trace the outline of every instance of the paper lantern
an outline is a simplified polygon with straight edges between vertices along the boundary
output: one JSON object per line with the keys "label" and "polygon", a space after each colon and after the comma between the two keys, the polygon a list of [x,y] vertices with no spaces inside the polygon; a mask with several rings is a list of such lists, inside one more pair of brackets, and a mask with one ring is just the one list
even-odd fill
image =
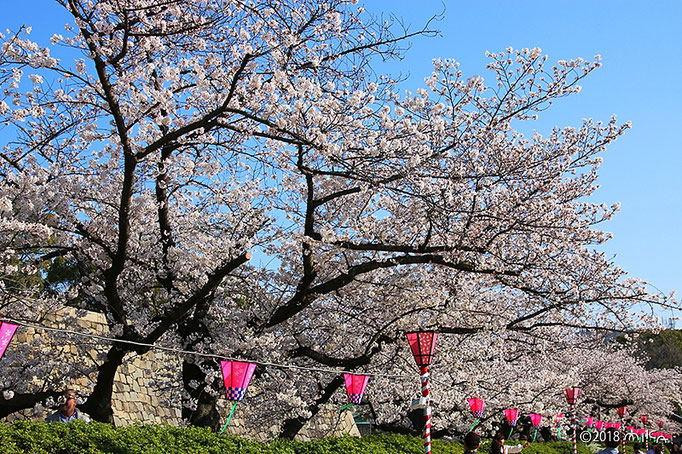
{"label": "paper lantern", "polygon": [[632,432],[634,430],[634,426],[626,426],[626,430],[630,432]]}
{"label": "paper lantern", "polygon": [[6,322],[0,322],[0,359],[1,359],[11,340],[17,328],[17,325]]}
{"label": "paper lantern", "polygon": [[564,391],[566,399],[568,404],[573,405],[576,403],[577,398],[580,391],[580,388],[574,387],[570,388],[565,388]]}
{"label": "paper lantern", "polygon": [[542,415],[538,414],[530,414],[530,418],[532,423],[532,426],[536,429],[538,429],[540,427],[542,419]]}
{"label": "paper lantern", "polygon": [[645,425],[648,423],[649,416],[645,414],[641,414],[640,417],[642,424]]}
{"label": "paper lantern", "polygon": [[416,362],[417,366],[422,367],[430,365],[432,361],[437,337],[438,337],[438,333],[434,331],[420,331],[418,332],[411,332],[407,333],[408,341]]}
{"label": "paper lantern", "polygon": [[468,401],[471,410],[473,414],[476,418],[481,418],[485,407],[485,399],[475,398],[469,398]]}
{"label": "paper lantern", "polygon": [[662,429],[664,425],[664,422],[660,420],[658,421],[656,421],[656,423],[660,429]]}
{"label": "paper lantern", "polygon": [[619,416],[621,419],[624,418],[624,417],[627,412],[627,406],[617,407],[617,412]]}
{"label": "paper lantern", "polygon": [[591,428],[594,427],[594,418],[592,417],[587,417],[586,419],[586,423],[585,423],[587,428]]}
{"label": "paper lantern", "polygon": [[595,423],[595,427],[597,431],[600,431],[605,428],[604,427],[605,423],[602,421],[596,421]]}
{"label": "paper lantern", "polygon": [[228,400],[237,401],[241,401],[243,398],[255,370],[256,364],[246,362],[232,361],[221,361],[222,372]]}
{"label": "paper lantern", "polygon": [[517,423],[519,410],[517,409],[506,409],[504,410],[505,416],[510,426],[514,427]]}
{"label": "paper lantern", "polygon": [[361,402],[370,377],[366,375],[360,375],[344,373],[344,376],[347,394],[349,402],[353,404],[360,404]]}

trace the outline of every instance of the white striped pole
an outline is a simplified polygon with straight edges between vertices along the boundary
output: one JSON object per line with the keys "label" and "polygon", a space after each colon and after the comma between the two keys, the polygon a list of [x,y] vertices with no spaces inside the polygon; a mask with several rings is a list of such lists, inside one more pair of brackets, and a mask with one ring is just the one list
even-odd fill
{"label": "white striped pole", "polygon": [[431,410],[429,398],[430,391],[429,388],[429,374],[427,366],[420,366],[420,374],[422,386],[422,396],[425,400],[424,415],[424,431],[423,435],[424,439],[424,449],[426,454],[431,454]]}
{"label": "white striped pole", "polygon": [[572,439],[573,443],[573,454],[577,454],[577,421],[575,404],[571,404],[572,421],[571,422],[573,429]]}

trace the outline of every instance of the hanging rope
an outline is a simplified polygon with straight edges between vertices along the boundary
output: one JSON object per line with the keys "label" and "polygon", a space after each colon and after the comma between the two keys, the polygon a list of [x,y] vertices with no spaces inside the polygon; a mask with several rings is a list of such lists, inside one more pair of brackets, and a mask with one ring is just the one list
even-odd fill
{"label": "hanging rope", "polygon": [[[346,373],[355,374],[359,374],[360,372],[301,366],[283,364],[247,359],[237,358],[214,354],[197,352],[158,345],[114,338],[67,329],[61,328],[55,328],[21,321],[10,318],[1,318],[0,321],[38,330],[63,333],[70,335],[84,337],[106,342],[123,344],[136,346],[159,350],[180,355],[189,355],[229,361],[240,361],[254,363],[259,365],[284,369],[290,369],[310,371],[336,375]],[[362,374],[374,377],[407,380],[411,380],[413,376],[390,374],[375,374],[362,372]]]}

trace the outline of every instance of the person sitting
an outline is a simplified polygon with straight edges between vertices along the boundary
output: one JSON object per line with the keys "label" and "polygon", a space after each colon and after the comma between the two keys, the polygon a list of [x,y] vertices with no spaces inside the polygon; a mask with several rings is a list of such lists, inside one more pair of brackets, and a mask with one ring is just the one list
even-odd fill
{"label": "person sitting", "polygon": [[646,453],[648,454],[662,454],[664,451],[664,447],[662,442],[657,442],[659,443],[654,444],[651,449]]}
{"label": "person sitting", "polygon": [[490,454],[515,454],[520,453],[525,446],[528,446],[528,443],[515,445],[516,446],[505,446],[505,436],[501,432],[497,432],[493,438],[490,450]]}
{"label": "person sitting", "polygon": [[605,441],[606,448],[598,452],[597,454],[618,454],[618,447],[622,439],[621,440],[620,432],[614,428],[610,427],[604,431]]}
{"label": "person sitting", "polygon": [[86,422],[90,422],[90,417],[76,408],[76,401],[77,397],[76,392],[70,389],[68,389],[63,392],[58,401],[60,405],[59,410],[47,417],[45,422],[70,422],[74,420],[82,420]]}
{"label": "person sitting", "polygon": [[473,432],[468,432],[464,438],[464,444],[465,450],[464,454],[476,454],[478,449],[480,445],[481,438],[477,433]]}

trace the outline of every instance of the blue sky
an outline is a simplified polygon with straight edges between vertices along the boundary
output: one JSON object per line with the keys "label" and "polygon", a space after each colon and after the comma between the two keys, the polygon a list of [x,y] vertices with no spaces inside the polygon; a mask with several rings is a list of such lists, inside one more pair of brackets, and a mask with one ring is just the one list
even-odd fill
{"label": "blue sky", "polygon": [[[502,1],[369,0],[361,3],[371,12],[396,15],[415,28],[425,23],[429,17],[444,11],[444,19],[433,24],[443,36],[416,39],[404,60],[390,65],[387,69],[411,74],[404,88],[411,89],[422,85],[423,78],[430,73],[432,58],[445,57],[458,60],[465,75],[479,74],[487,78],[485,51],[500,51],[507,47],[541,47],[551,61],[580,57],[590,59],[596,54],[602,55],[603,67],[582,82],[583,90],[579,95],[558,101],[544,116],[543,122],[560,126],[577,125],[583,117],[607,121],[613,113],[622,121],[632,121],[633,128],[608,149],[600,172],[602,188],[595,194],[595,200],[609,204],[622,202],[621,212],[603,228],[614,233],[614,238],[604,248],[618,264],[633,276],[645,279],[665,293],[682,288],[680,268],[682,201],[679,185],[682,162],[680,141],[682,94],[682,1],[631,1],[625,0],[575,1],[532,1],[510,0]],[[62,32],[66,17],[52,1],[4,1],[0,28],[16,28],[23,23],[33,26],[33,38],[42,42],[54,33]]]}
{"label": "blue sky", "polygon": [[513,1],[446,1],[368,0],[362,4],[370,12],[393,13],[415,28],[445,8],[444,19],[433,24],[441,33],[441,37],[417,39],[399,67],[410,75],[405,88],[418,87],[430,71],[431,60],[438,57],[453,58],[460,62],[463,74],[487,77],[485,51],[498,52],[509,46],[516,48],[539,47],[554,61],[579,57],[590,59],[598,53],[602,56],[603,66],[583,81],[581,94],[557,101],[544,115],[544,121],[558,126],[577,125],[583,117],[607,121],[614,113],[620,121],[632,121],[632,129],[608,149],[600,171],[600,187],[593,200],[607,203],[622,202],[621,210],[613,220],[603,225],[603,229],[612,232],[615,237],[603,248],[617,263],[634,277],[645,279],[665,293],[682,288],[681,255],[682,194],[679,188],[682,171],[681,137],[682,117],[682,1]]}

